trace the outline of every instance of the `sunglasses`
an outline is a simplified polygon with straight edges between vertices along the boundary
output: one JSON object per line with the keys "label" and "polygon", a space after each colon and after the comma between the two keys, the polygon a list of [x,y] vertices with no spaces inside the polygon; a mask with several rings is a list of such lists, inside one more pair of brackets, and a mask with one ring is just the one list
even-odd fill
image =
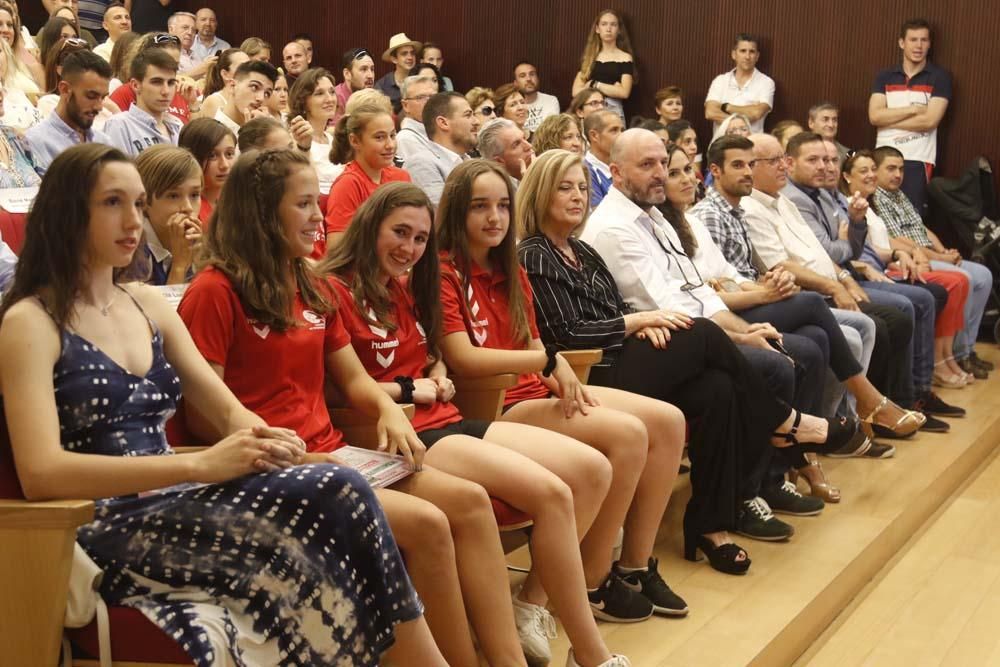
{"label": "sunglasses", "polygon": [[479,113],[483,116],[493,116],[496,110],[495,107],[485,106],[481,108]]}
{"label": "sunglasses", "polygon": [[365,57],[370,55],[368,51],[364,49],[357,49],[353,56],[353,60],[358,60]]}
{"label": "sunglasses", "polygon": [[63,42],[60,47],[60,51],[64,50],[67,46],[77,48],[89,48],[88,42],[84,39],[77,37],[68,37],[63,40]]}
{"label": "sunglasses", "polygon": [[163,33],[154,36],[153,43],[157,45],[168,44],[172,43],[179,46],[181,43],[179,36]]}

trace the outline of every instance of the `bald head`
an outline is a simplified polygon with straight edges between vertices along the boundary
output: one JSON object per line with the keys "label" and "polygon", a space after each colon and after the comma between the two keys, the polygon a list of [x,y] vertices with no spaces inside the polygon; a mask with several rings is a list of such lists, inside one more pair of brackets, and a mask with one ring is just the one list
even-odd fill
{"label": "bald head", "polygon": [[753,174],[753,187],[757,190],[773,197],[777,196],[780,191],[787,183],[787,161],[780,142],[777,138],[769,134],[759,133],[749,137],[753,144],[753,155],[754,159]]}
{"label": "bald head", "polygon": [[662,204],[666,198],[666,177],[669,158],[662,139],[651,131],[635,128],[623,132],[615,141],[612,147],[610,159],[610,166],[614,187],[641,208],[648,211],[652,206]]}
{"label": "bald head", "polygon": [[771,134],[763,133],[755,133],[748,137],[754,146],[753,151],[755,158],[763,154],[778,152],[782,150],[779,140]]}

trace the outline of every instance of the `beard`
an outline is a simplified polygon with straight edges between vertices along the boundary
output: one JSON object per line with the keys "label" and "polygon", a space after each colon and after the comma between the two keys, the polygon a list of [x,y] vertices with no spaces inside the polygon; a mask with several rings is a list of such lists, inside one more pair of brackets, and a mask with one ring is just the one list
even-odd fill
{"label": "beard", "polygon": [[75,94],[71,94],[67,104],[67,115],[77,126],[83,129],[89,129],[93,126],[94,119],[86,116],[81,112],[80,107],[76,101]]}

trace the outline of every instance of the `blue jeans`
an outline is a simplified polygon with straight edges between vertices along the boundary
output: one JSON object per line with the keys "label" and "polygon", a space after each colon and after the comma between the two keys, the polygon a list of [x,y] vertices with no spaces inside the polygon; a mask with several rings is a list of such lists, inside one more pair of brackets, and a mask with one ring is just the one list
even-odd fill
{"label": "blue jeans", "polygon": [[955,335],[954,352],[956,358],[963,359],[973,352],[984,312],[989,298],[993,282],[993,277],[989,269],[985,266],[969,260],[964,260],[958,266],[945,262],[935,260],[930,263],[933,270],[962,272],[969,278],[970,289],[964,311],[964,329]]}
{"label": "blue jeans", "polygon": [[905,283],[864,281],[859,283],[869,294],[873,302],[899,307],[896,303],[876,300],[875,292],[887,292],[904,298],[910,302],[914,326],[911,344],[912,350],[912,382],[918,396],[930,390],[934,365],[934,351],[936,302],[933,294],[922,287]]}

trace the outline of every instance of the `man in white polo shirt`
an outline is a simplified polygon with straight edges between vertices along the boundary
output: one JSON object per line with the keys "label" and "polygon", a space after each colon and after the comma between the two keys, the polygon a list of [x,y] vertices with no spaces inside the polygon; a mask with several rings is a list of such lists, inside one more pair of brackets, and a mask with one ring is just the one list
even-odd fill
{"label": "man in white polo shirt", "polygon": [[775,88],[774,81],[756,68],[760,53],[758,37],[745,33],[741,33],[736,36],[731,55],[736,67],[728,72],[718,75],[712,82],[705,101],[705,118],[714,122],[713,133],[717,131],[721,122],[731,115],[737,113],[746,115],[751,121],[751,132],[760,133],[764,131],[764,120],[773,107]]}

